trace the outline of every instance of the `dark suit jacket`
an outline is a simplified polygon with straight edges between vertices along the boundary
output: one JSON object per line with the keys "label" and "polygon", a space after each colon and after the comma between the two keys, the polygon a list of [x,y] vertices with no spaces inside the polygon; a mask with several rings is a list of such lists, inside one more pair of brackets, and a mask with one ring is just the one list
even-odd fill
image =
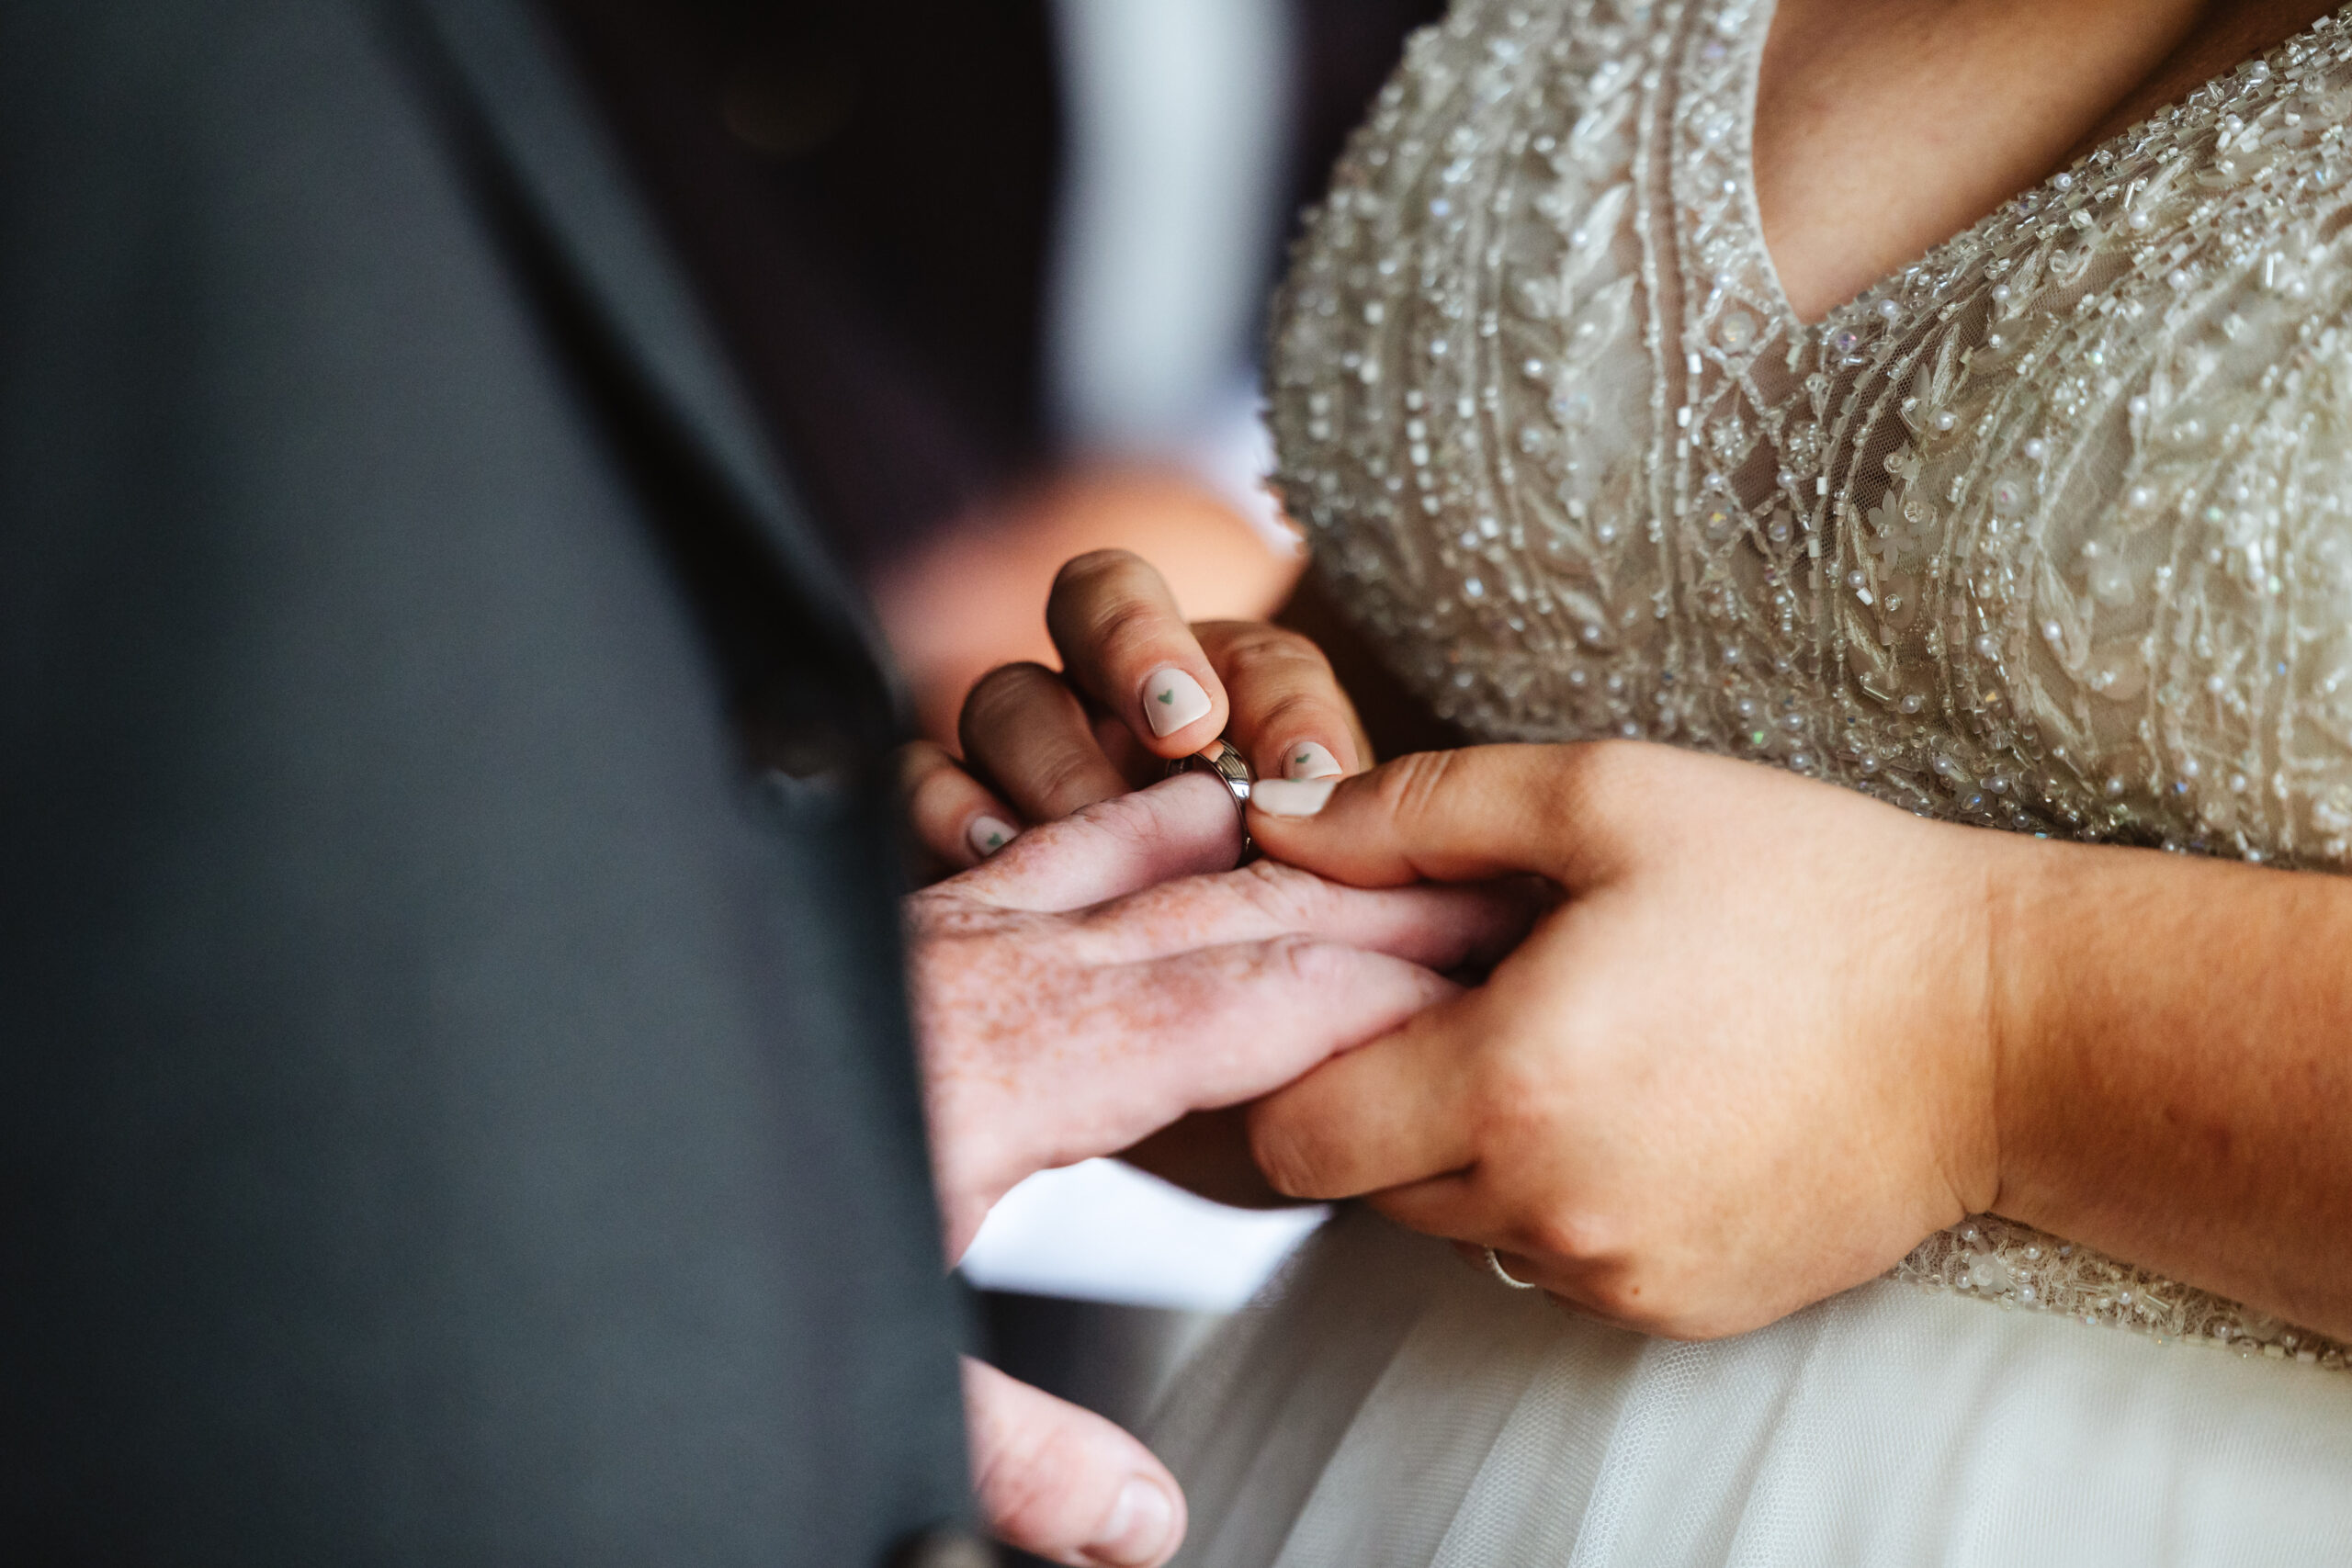
{"label": "dark suit jacket", "polygon": [[855,605],[822,557],[560,58],[514,0],[11,0],[0,8],[0,1561],[35,1564],[876,1563],[905,1533],[963,1510],[954,1302],[938,1269],[895,945],[887,796],[873,767],[893,734],[888,694]]}
{"label": "dark suit jacket", "polygon": [[[1065,156],[1054,0],[547,0],[562,19],[745,369],[751,390],[794,445],[796,471],[836,547],[857,569],[873,571],[976,503],[991,502],[1056,457],[1044,377],[1052,220]],[[1296,37],[1289,152],[1293,205],[1321,197],[1334,157],[1396,62],[1408,30],[1442,14],[1444,0],[1280,0]],[[1262,282],[1270,288],[1282,260],[1279,247],[1264,255]],[[1255,318],[1230,353],[1254,353]]]}

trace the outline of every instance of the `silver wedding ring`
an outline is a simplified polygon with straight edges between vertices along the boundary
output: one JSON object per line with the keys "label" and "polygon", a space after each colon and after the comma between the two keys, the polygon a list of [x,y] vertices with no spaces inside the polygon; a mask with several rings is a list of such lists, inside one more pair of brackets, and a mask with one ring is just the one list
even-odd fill
{"label": "silver wedding ring", "polygon": [[1487,1267],[1493,1276],[1503,1284],[1514,1290],[1526,1291],[1537,1290],[1541,1287],[1532,1282],[1520,1280],[1509,1272],[1502,1263],[1495,1248],[1487,1247],[1483,1249]]}
{"label": "silver wedding ring", "polygon": [[1248,807],[1255,777],[1240,750],[1221,737],[1193,755],[1176,760],[1169,764],[1168,777],[1189,772],[1203,773],[1214,777],[1225,785],[1233,800],[1242,832],[1242,856],[1246,859],[1256,850],[1249,830]]}

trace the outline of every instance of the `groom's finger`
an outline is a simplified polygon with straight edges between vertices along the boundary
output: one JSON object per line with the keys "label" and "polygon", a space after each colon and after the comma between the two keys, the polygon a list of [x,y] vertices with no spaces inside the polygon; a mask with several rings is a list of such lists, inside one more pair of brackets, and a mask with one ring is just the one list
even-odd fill
{"label": "groom's finger", "polygon": [[[949,1186],[981,1192],[986,1202],[1027,1173],[1125,1148],[1193,1111],[1217,1110],[1255,1100],[1331,1058],[1386,1034],[1406,1021],[1459,993],[1459,987],[1432,972],[1395,958],[1304,937],[1203,948],[1139,964],[1097,966],[1057,989],[1048,1007],[1014,1003],[1006,1015],[1042,1062],[1014,1091],[975,1099],[995,1124],[935,1132],[940,1147],[971,1146],[1001,1134],[1007,1116],[1030,1119],[1033,1133],[1002,1169],[1002,1186],[977,1180]],[[967,1244],[985,1203],[967,1214],[951,1212],[951,1247]],[[953,1067],[933,1077],[933,1085],[964,1081]]]}
{"label": "groom's finger", "polygon": [[1606,847],[1593,829],[1623,775],[1622,749],[1581,744],[1482,746],[1406,756],[1340,783],[1266,781],[1254,787],[1250,812],[1251,832],[1269,856],[1361,886],[1395,886],[1420,880],[1465,881],[1531,871],[1574,888],[1603,870],[1595,852]]}
{"label": "groom's finger", "polygon": [[1185,1530],[1183,1494],[1162,1464],[1140,1442],[1102,1417],[1012,1379],[968,1357],[963,1361],[965,1399],[975,1494],[993,1534],[1020,1550],[1060,1562],[1105,1564],[1107,1568],[1154,1568],[1173,1553]]}
{"label": "groom's finger", "polygon": [[941,886],[996,906],[1047,913],[1088,908],[1174,879],[1229,870],[1241,852],[1241,832],[1232,796],[1222,783],[1195,772],[1080,809],[1071,817],[1029,829],[992,858]]}
{"label": "groom's finger", "polygon": [[1194,753],[1225,731],[1230,707],[1219,678],[1157,570],[1125,550],[1103,550],[1079,557],[1067,563],[1055,581],[1046,610],[1047,628],[1071,680],[1125,723],[1152,754],[1170,760]]}
{"label": "groom's finger", "polygon": [[1086,927],[1106,944],[1105,957],[1128,962],[1193,949],[1212,931],[1219,942],[1262,941],[1288,935],[1307,936],[1390,955],[1438,971],[1489,966],[1518,943],[1548,902],[1529,882],[1371,889],[1351,887],[1298,869],[1263,861],[1234,872],[1162,883],[1087,912]]}
{"label": "groom's finger", "polygon": [[1114,1067],[1075,1092],[1099,1092],[1132,1113],[1146,1111],[1125,1135],[1097,1141],[1120,1148],[1187,1111],[1217,1109],[1258,1099],[1334,1056],[1382,1037],[1414,1017],[1461,994],[1458,987],[1425,968],[1393,957],[1310,938],[1287,937],[1200,949],[1106,972],[1102,1007],[1125,1021],[1123,1054]]}

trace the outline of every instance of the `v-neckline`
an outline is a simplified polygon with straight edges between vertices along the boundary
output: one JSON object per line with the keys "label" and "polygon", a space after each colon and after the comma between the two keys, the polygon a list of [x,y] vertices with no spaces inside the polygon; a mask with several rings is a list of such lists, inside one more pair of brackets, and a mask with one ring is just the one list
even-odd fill
{"label": "v-neckline", "polygon": [[1832,332],[1857,320],[1871,320],[1870,306],[1891,287],[1923,269],[1934,270],[1959,250],[1988,236],[2003,220],[2068,190],[2064,185],[2104,153],[2112,154],[2149,135],[2161,124],[2239,78],[2252,63],[2270,62],[2291,47],[2306,45],[2352,15],[2352,3],[2341,6],[2124,126],[2034,185],[2020,190],[1973,222],[1874,280],[1815,320],[1805,320],[1792,304],[1765,233],[1756,174],[1755,144],[1763,62],[1779,0],[1756,0],[1749,14],[1739,107],[1743,120],[1736,168],[1743,185],[1748,220],[1744,238],[1770,307],[1780,315],[1783,329],[1801,336]]}

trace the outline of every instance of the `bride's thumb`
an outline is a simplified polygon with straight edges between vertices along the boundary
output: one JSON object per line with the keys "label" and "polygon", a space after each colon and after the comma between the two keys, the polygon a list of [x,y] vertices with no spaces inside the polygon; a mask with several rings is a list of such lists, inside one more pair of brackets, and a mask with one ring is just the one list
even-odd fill
{"label": "bride's thumb", "polygon": [[1363,774],[1340,780],[1264,780],[1252,786],[1250,831],[1269,856],[1357,886],[1389,886],[1427,880],[1458,882],[1530,872],[1570,883],[1592,784],[1591,748],[1569,745],[1507,745],[1404,755]]}

